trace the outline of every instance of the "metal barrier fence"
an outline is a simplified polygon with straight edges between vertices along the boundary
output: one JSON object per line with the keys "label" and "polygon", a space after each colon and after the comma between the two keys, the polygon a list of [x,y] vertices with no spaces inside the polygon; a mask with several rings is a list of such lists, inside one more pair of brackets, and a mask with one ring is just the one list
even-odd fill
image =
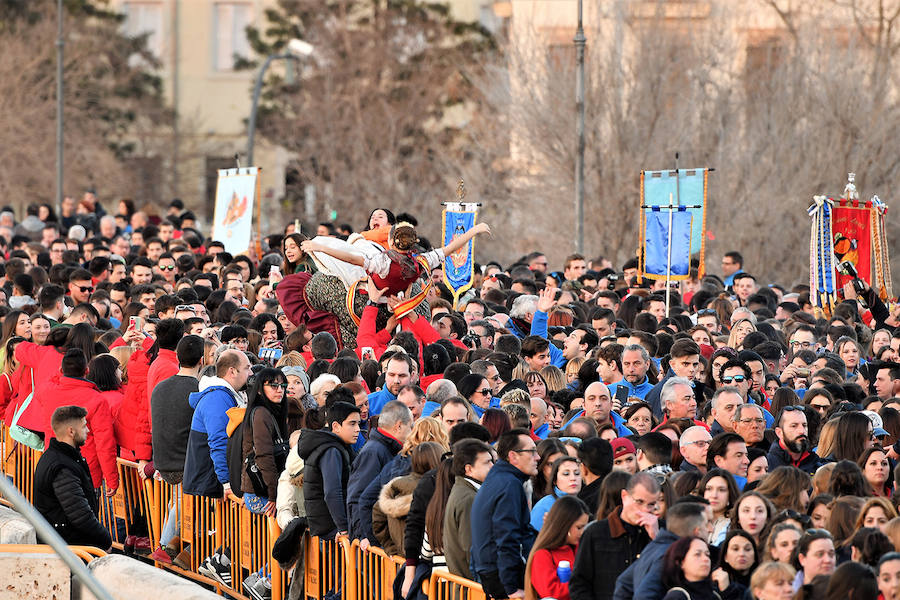
{"label": "metal barrier fence", "polygon": [[[127,536],[146,529],[153,549],[158,546],[171,501],[180,497],[181,547],[190,550],[190,571],[163,563],[157,565],[214,588],[217,592],[236,598],[244,598],[241,582],[251,573],[261,572],[269,576],[272,586],[272,600],[282,600],[288,597],[289,577],[272,557],[272,548],[281,531],[275,519],[249,511],[241,502],[181,494],[165,481],[140,478],[137,463],[119,458],[118,463],[120,484],[113,498],[101,497],[99,519],[111,533],[114,548],[122,549]],[[344,536],[332,541],[306,535],[304,571],[294,576],[303,578],[305,600],[321,600],[338,597],[342,600],[388,600],[394,598],[393,583],[404,562],[402,557],[388,555],[381,548],[371,547],[362,552],[357,541],[351,542]],[[29,500],[33,502],[34,469],[41,454],[12,440],[0,423],[0,469]],[[487,600],[480,584],[444,571],[434,571],[422,588],[430,600]],[[231,563],[231,586],[226,587],[196,572],[207,557],[222,548],[229,548]],[[95,549],[76,547],[76,553],[88,562],[92,556],[103,555]],[[35,544],[34,548],[50,548]]]}

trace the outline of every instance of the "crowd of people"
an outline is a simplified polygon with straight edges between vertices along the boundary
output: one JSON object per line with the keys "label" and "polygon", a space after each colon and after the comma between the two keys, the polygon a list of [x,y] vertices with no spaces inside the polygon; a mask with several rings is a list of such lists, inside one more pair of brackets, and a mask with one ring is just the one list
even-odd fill
{"label": "crowd of people", "polygon": [[[444,259],[490,228],[482,224],[440,249],[417,235],[415,217],[375,208],[362,232],[323,222],[311,238],[290,226],[237,257],[199,231],[178,200],[157,218],[122,200],[114,217],[89,193],[78,204],[68,198],[59,217],[49,206],[31,206],[20,224],[10,209],[0,211],[0,249],[5,259],[0,291],[0,415],[17,442],[44,449],[35,474],[35,505],[69,543],[109,547],[112,539],[96,518],[99,508],[119,487],[116,456],[137,461],[142,477],[158,477],[176,488],[158,548],[138,534],[125,540],[126,549],[187,568],[193,550],[179,537],[181,494],[240,500],[250,511],[275,517],[285,534],[357,540],[363,552],[377,546],[406,560],[395,585],[398,597],[421,597],[421,582],[436,568],[479,582],[489,598],[659,600],[828,598],[900,600],[900,528],[897,461],[900,448],[900,309],[886,305],[867,286],[848,284],[831,316],[811,307],[808,285],[763,284],[749,273],[739,252],[725,253],[719,270],[672,285],[639,277],[637,258],[616,269],[609,259],[572,254],[558,271],[537,251],[506,266],[478,258],[471,286],[454,306],[441,269]],[[231,587],[231,548],[221,547],[201,562],[200,573]],[[272,597],[265,567],[240,583],[257,600]]]}

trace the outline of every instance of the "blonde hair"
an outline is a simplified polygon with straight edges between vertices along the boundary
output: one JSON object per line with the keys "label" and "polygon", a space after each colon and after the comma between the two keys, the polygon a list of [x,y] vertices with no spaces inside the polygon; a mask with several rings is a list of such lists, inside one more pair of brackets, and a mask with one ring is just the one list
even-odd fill
{"label": "blonde hair", "polygon": [[885,526],[884,531],[885,535],[889,538],[894,547],[895,551],[900,551],[900,517],[897,517],[890,520]]}
{"label": "blonde hair", "polygon": [[276,364],[276,368],[280,368],[283,366],[297,366],[302,367],[305,371],[307,368],[307,364],[302,354],[296,351],[292,351],[283,355]]}
{"label": "blonde hair", "polygon": [[823,424],[819,433],[817,453],[820,456],[826,457],[831,455],[834,448],[839,417],[835,417]]}
{"label": "blonde hair", "polygon": [[127,382],[127,365],[134,351],[132,347],[128,344],[116,347],[109,350],[109,354],[117,360],[122,370],[122,383]]}
{"label": "blonde hair", "polygon": [[519,361],[515,367],[513,368],[511,378],[514,379],[519,379],[525,382],[527,373],[531,371],[530,366],[521,359]]}
{"label": "blonde hair", "polygon": [[566,382],[565,375],[562,370],[552,365],[544,366],[540,371],[540,373],[543,377],[546,385],[548,395],[566,388]]}
{"label": "blonde hair", "polygon": [[530,405],[531,401],[530,394],[526,391],[516,388],[504,393],[500,400],[500,407],[503,408],[510,404],[518,404],[524,406],[528,406],[530,411]]}
{"label": "blonde hair", "polygon": [[813,490],[812,497],[823,493],[827,493],[830,485],[831,476],[836,464],[832,462],[819,467],[812,478]]}
{"label": "blonde hair", "polygon": [[572,375],[577,375],[580,368],[587,358],[583,357],[577,357],[568,361],[566,365],[565,372],[565,376]]}
{"label": "blonde hair", "polygon": [[736,339],[736,335],[737,335],[735,330],[738,325],[745,322],[750,324],[753,332],[757,331],[756,325],[749,319],[744,318],[739,320],[732,325],[730,334],[729,334],[727,343],[728,347],[738,350],[738,346],[742,347],[742,343],[737,345]]}
{"label": "blonde hair", "polygon": [[423,417],[416,422],[401,449],[400,454],[408,457],[414,448],[426,442],[434,442],[440,445],[445,452],[449,451],[449,436],[442,422],[435,418],[431,417]]}
{"label": "blonde hair", "polygon": [[764,588],[767,582],[772,578],[780,575],[791,581],[796,577],[796,570],[790,565],[782,562],[770,561],[759,565],[753,573],[750,582],[750,592],[756,597],[756,590]]}

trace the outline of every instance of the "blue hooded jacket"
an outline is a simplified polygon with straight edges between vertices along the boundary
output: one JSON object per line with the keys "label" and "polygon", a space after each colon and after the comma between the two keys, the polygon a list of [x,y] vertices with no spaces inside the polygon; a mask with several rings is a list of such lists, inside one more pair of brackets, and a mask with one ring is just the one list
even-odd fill
{"label": "blue hooded jacket", "polygon": [[531,519],[524,484],[529,477],[507,461],[500,459],[492,468],[476,495],[471,511],[472,559],[473,569],[486,591],[495,597],[507,597],[518,589],[524,589],[525,562],[531,550],[536,534],[530,523]]}
{"label": "blue hooded jacket", "polygon": [[229,419],[227,411],[238,406],[236,394],[225,381],[216,377],[203,379],[200,383],[201,390],[190,394],[188,399],[190,405],[194,410],[188,441],[184,472],[183,491],[188,494],[219,498],[223,496],[223,484],[229,483],[229,472],[226,453],[228,435],[226,431]]}

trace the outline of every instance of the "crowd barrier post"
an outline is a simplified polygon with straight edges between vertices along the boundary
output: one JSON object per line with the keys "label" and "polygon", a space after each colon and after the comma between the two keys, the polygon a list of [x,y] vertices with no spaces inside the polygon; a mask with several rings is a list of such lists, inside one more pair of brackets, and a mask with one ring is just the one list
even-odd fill
{"label": "crowd barrier post", "polygon": [[358,540],[354,540],[351,545],[351,554],[355,568],[349,570],[350,576],[355,578],[356,593],[358,598],[372,598],[376,600],[389,600],[394,597],[393,584],[399,570],[405,562],[402,557],[389,555],[381,548],[372,545],[365,551],[360,549]]}
{"label": "crowd barrier post", "polygon": [[356,578],[348,576],[356,570],[354,553],[351,548],[350,542],[345,536],[341,536],[336,540],[327,540],[314,536],[305,536],[306,550],[305,577],[305,593],[307,598],[322,600],[330,592],[340,591],[340,599],[345,600],[357,600]]}
{"label": "crowd barrier post", "polygon": [[430,576],[428,595],[429,600],[486,600],[486,596],[480,584],[444,570],[434,570]]}

